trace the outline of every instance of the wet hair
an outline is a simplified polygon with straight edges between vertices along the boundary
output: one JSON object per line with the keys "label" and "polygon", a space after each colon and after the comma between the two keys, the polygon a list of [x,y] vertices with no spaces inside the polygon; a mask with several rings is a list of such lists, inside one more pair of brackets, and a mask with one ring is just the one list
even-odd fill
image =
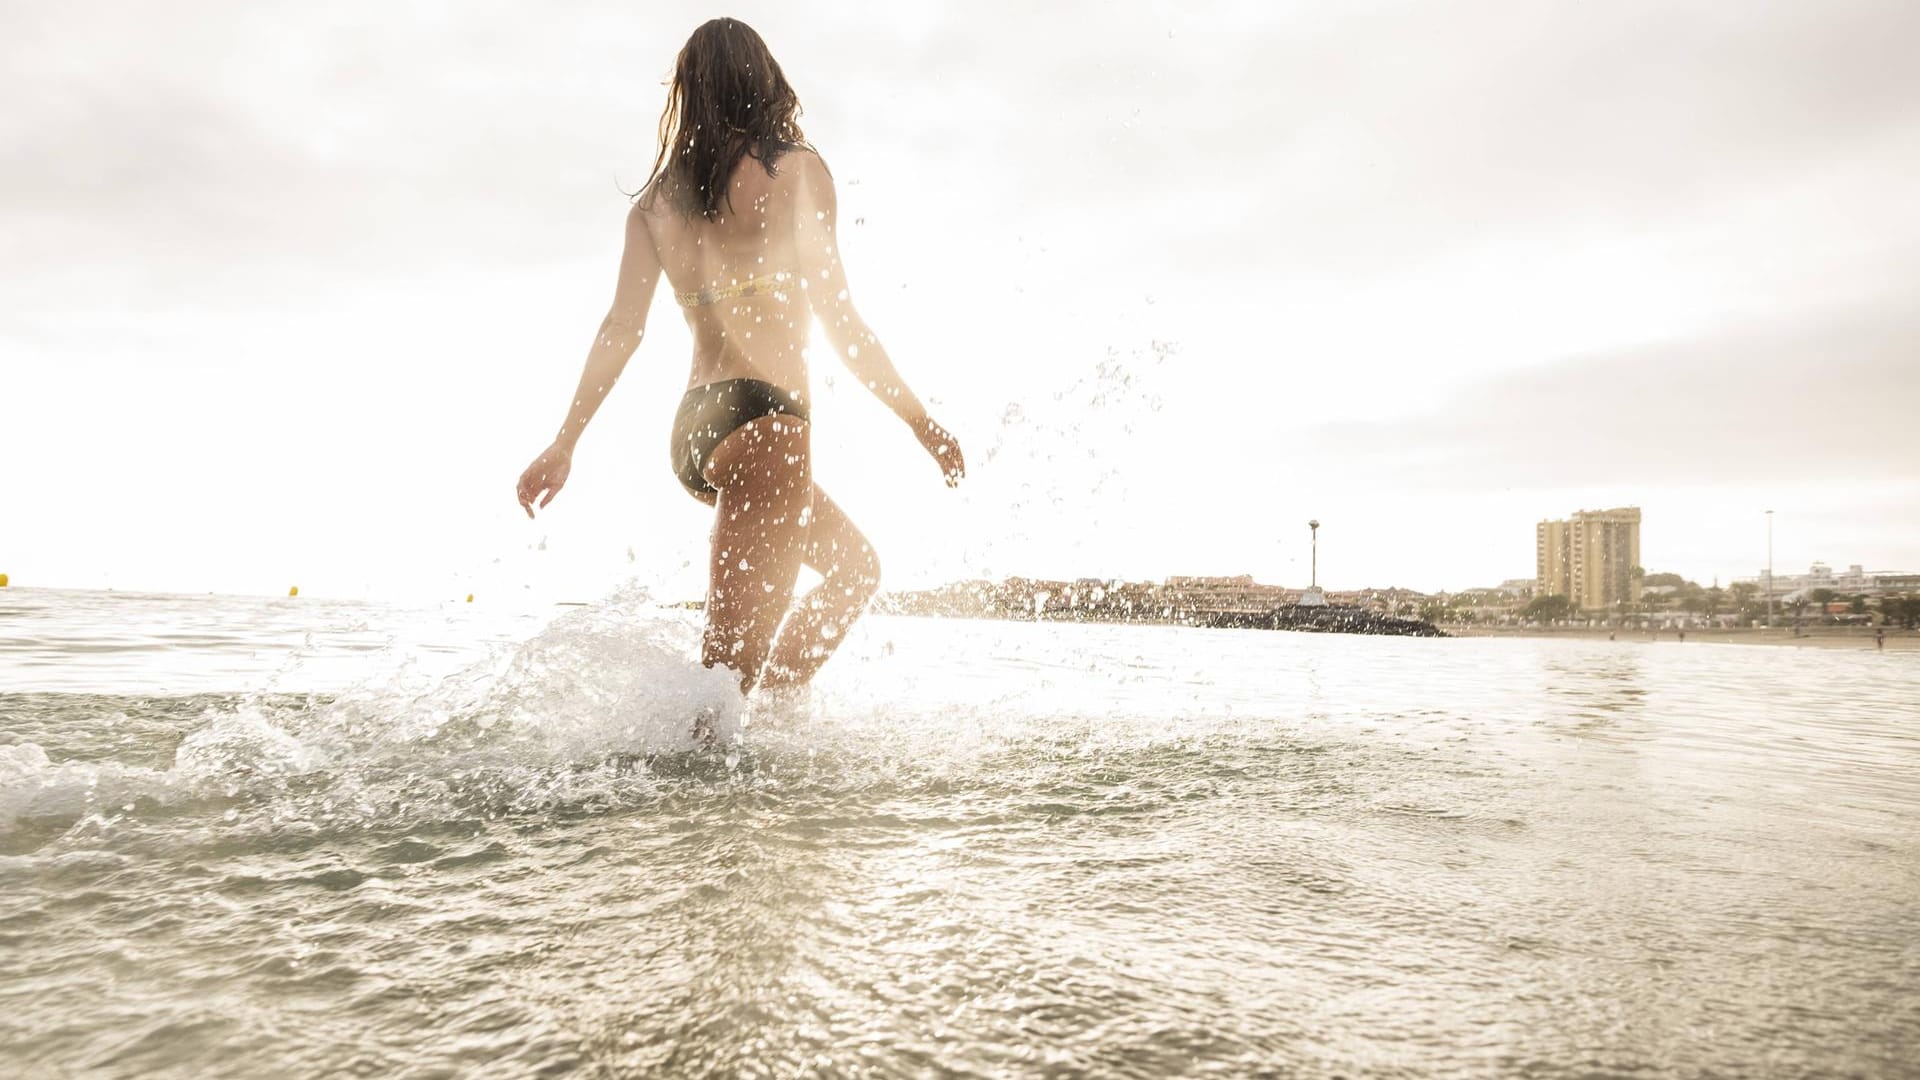
{"label": "wet hair", "polygon": [[664,191],[683,217],[698,214],[711,222],[721,216],[722,206],[731,211],[729,180],[743,157],[753,157],[770,176],[777,175],[777,159],[791,148],[810,148],[797,122],[802,110],[798,98],[760,35],[740,20],[722,17],[710,20],[696,29],[678,54],[666,105],[659,124],[659,150],[651,173],[639,196],[648,205]]}

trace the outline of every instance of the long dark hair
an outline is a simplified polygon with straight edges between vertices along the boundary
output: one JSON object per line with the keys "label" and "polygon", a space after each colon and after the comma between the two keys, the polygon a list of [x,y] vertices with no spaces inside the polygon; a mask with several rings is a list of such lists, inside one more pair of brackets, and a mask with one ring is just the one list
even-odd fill
{"label": "long dark hair", "polygon": [[666,106],[659,124],[659,153],[640,198],[649,202],[667,188],[676,207],[687,218],[697,213],[709,221],[719,218],[723,205],[731,211],[728,180],[743,157],[752,156],[772,176],[777,174],[776,160],[789,149],[808,146],[797,122],[802,110],[798,98],[760,35],[740,20],[725,17],[709,20],[694,31],[678,55]]}

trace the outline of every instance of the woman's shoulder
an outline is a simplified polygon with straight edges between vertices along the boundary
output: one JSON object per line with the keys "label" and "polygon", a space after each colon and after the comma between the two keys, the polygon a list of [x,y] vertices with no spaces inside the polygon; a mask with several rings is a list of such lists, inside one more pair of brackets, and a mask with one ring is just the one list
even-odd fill
{"label": "woman's shoulder", "polygon": [[809,145],[797,144],[778,160],[775,183],[794,193],[796,197],[809,202],[833,198],[834,181],[831,171],[817,149]]}
{"label": "woman's shoulder", "polygon": [[792,169],[803,173],[816,171],[830,177],[831,173],[816,147],[806,143],[794,143],[781,140],[769,140],[767,158],[781,173]]}
{"label": "woman's shoulder", "polygon": [[649,178],[637,191],[630,193],[630,219],[637,219],[641,217],[661,213],[675,197],[675,187],[663,171]]}

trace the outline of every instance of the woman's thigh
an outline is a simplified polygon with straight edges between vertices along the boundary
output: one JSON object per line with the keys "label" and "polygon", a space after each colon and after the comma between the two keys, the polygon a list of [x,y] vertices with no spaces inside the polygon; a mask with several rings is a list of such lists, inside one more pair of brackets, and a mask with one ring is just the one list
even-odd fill
{"label": "woman's thigh", "polygon": [[805,492],[811,487],[809,422],[788,415],[775,414],[758,418],[737,428],[718,443],[708,457],[703,473],[708,482],[718,489],[739,488],[771,494]]}

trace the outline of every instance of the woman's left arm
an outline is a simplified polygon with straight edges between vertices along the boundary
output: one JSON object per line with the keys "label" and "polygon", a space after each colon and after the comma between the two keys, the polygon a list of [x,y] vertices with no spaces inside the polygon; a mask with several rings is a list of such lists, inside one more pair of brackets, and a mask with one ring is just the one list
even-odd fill
{"label": "woman's left arm", "polygon": [[550,503],[567,481],[574,446],[642,340],[651,303],[662,272],[658,254],[637,202],[628,215],[623,253],[614,299],[591,347],[570,408],[552,444],[524,471],[517,488],[518,500],[531,518],[536,498],[541,509]]}
{"label": "woman's left arm", "polygon": [[810,301],[827,339],[838,356],[867,389],[904,421],[939,467],[948,486],[955,486],[965,475],[964,459],[957,440],[931,417],[897,371],[886,349],[855,307],[837,249],[837,197],[830,172],[815,153],[796,155],[800,168],[797,189],[795,242],[805,285],[810,285]]}

